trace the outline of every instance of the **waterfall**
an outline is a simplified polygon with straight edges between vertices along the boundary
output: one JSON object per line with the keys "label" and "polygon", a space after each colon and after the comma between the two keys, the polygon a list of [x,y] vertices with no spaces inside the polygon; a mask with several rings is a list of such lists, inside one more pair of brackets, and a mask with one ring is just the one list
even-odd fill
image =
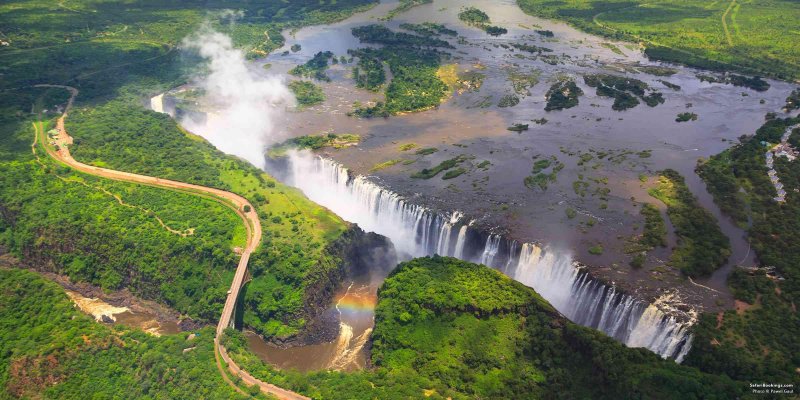
{"label": "waterfall", "polygon": [[153,111],[161,113],[164,113],[163,100],[164,95],[163,93],[158,95],[151,98],[150,101],[150,106]]}
{"label": "waterfall", "polygon": [[346,220],[358,224],[362,229],[382,234],[392,240],[401,259],[437,254],[485,264],[534,289],[565,316],[576,323],[599,330],[631,347],[645,347],[665,358],[673,358],[679,363],[690,349],[692,339],[689,329],[692,321],[684,322],[665,312],[661,308],[630,296],[594,278],[576,266],[569,254],[530,243],[521,243],[493,234],[487,234],[471,227],[461,213],[440,213],[415,204],[361,176],[352,176],[348,170],[334,161],[305,152],[289,152],[287,182],[300,189],[312,200],[326,207]]}
{"label": "waterfall", "polygon": [[461,226],[458,233],[455,249],[453,255],[455,257],[461,259],[463,258],[463,254],[466,236],[468,225],[467,224]]}

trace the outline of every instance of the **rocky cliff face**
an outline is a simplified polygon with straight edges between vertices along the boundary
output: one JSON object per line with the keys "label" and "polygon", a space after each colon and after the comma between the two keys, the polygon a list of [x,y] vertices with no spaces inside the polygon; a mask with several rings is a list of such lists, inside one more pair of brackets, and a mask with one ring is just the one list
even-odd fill
{"label": "rocky cliff face", "polygon": [[313,277],[309,277],[310,283],[307,288],[304,300],[304,311],[307,322],[306,327],[299,335],[276,343],[282,346],[291,346],[313,344],[334,340],[338,335],[338,316],[331,306],[337,293],[345,280],[354,278],[375,280],[384,278],[397,264],[397,258],[394,247],[389,239],[379,234],[364,232],[358,225],[353,225],[327,248]]}

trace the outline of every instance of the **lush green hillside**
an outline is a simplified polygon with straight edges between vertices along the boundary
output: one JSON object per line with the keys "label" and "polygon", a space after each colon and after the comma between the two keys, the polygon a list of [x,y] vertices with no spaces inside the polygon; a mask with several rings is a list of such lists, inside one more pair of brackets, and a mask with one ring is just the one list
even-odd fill
{"label": "lush green hillside", "polygon": [[219,315],[236,263],[233,247],[244,245],[245,233],[238,217],[230,210],[215,202],[180,193],[99,179],[72,171],[42,155],[39,161],[33,157],[29,145],[15,152],[17,144],[33,142],[34,130],[31,125],[0,140],[3,153],[16,156],[16,160],[0,163],[0,245],[31,267],[66,274],[75,280],[89,282],[109,290],[127,287],[140,296],[160,301],[195,318],[213,320]]}
{"label": "lush green hillside", "polygon": [[[686,362],[712,372],[725,374],[744,380],[800,384],[796,368],[800,368],[800,344],[796,339],[800,334],[800,320],[796,308],[800,301],[800,197],[797,191],[800,181],[800,161],[790,161],[782,157],[776,157],[775,170],[787,193],[785,204],[780,204],[773,200],[777,193],[769,179],[765,162],[766,143],[778,143],[786,129],[800,122],[800,118],[770,119],[752,136],[742,136],[738,144],[698,166],[698,172],[722,210],[744,225],[750,222],[748,232],[751,244],[762,266],[769,267],[756,270],[736,270],[730,277],[729,284],[737,299],[744,302],[741,312],[728,311],[720,316],[704,315],[697,328],[697,338]],[[798,143],[800,131],[794,130],[789,142]]]}
{"label": "lush green hillside", "polygon": [[373,336],[372,361],[375,369],[351,374],[324,372],[305,375],[274,370],[246,351],[243,337],[234,331],[227,338],[232,354],[249,371],[267,380],[318,398],[331,399],[392,399],[428,397],[432,399],[579,398],[728,399],[741,394],[744,387],[723,376],[714,376],[664,360],[644,349],[630,349],[596,331],[576,325],[566,320],[534,291],[488,267],[443,257],[432,257],[403,262],[385,282],[380,290]]}
{"label": "lush green hillside", "polygon": [[195,399],[199,398],[228,399],[246,398],[224,382],[216,366],[213,347],[213,328],[202,329],[194,339],[188,339],[189,333],[158,338],[138,331],[120,327],[108,328],[77,310],[60,287],[29,271],[0,269],[0,338],[0,398],[73,399]]}
{"label": "lush green hillside", "polygon": [[778,0],[752,1],[646,0],[517,0],[520,7],[528,14],[564,20],[583,30],[612,38],[645,43],[647,55],[654,58],[713,69],[733,69],[752,74],[770,75],[790,79],[800,79],[800,47],[796,44],[800,37],[800,9],[795,2]]}

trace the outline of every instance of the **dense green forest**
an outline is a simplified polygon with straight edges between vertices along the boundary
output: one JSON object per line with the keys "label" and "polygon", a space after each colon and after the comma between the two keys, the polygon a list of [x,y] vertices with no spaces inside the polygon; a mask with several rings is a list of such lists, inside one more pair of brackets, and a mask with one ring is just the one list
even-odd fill
{"label": "dense green forest", "polygon": [[658,185],[649,191],[650,195],[658,199],[667,206],[667,213],[678,237],[678,246],[673,252],[669,263],[691,277],[703,276],[708,275],[726,262],[730,254],[730,243],[728,237],[723,234],[715,218],[701,206],[686,185],[683,177],[676,171],[669,169],[659,172]]}
{"label": "dense green forest", "polygon": [[584,82],[591,87],[596,88],[596,92],[598,96],[610,97],[614,99],[612,110],[621,111],[632,108],[640,104],[639,99],[645,102],[648,106],[654,107],[665,102],[662,94],[650,88],[648,84],[639,80],[633,78],[604,74],[584,75]]}
{"label": "dense green forest", "polygon": [[[89,282],[109,290],[127,287],[142,297],[160,301],[195,318],[212,321],[219,315],[237,260],[232,248],[244,245],[245,233],[238,216],[220,204],[194,196],[165,190],[103,180],[73,171],[44,157],[39,162],[32,156],[28,147],[26,152],[16,153],[16,159],[0,163],[0,173],[4,178],[0,184],[0,245],[31,267],[64,274],[75,280]],[[4,153],[13,151],[6,144],[33,141],[33,128],[29,126],[2,138]],[[168,227],[185,235],[174,233],[162,226],[159,219]]]}
{"label": "dense green forest", "polygon": [[796,45],[797,33],[800,29],[800,9],[794,1],[768,0],[755,2],[683,0],[661,0],[654,2],[642,0],[516,0],[523,11],[532,15],[563,20],[585,31],[615,39],[642,42],[646,45],[646,54],[652,58],[709,69],[724,70],[737,70],[747,73],[793,79],[800,77],[800,46]]}
{"label": "dense green forest", "polygon": [[194,338],[189,339],[190,333],[157,337],[120,326],[106,327],[76,309],[61,287],[29,271],[0,269],[0,343],[0,398],[71,399],[195,399],[199,398],[230,399],[251,398],[239,394],[225,382],[216,367],[213,345],[214,329],[207,328],[197,331]]}
{"label": "dense green forest", "polygon": [[607,399],[630,398],[687,399],[721,399],[734,398],[743,393],[744,387],[724,376],[714,376],[665,360],[646,350],[628,348],[596,331],[576,325],[566,320],[533,290],[487,267],[450,258],[435,257],[414,260],[400,264],[380,288],[372,347],[373,369],[354,373],[320,372],[305,374],[275,370],[248,351],[241,333],[229,329],[225,340],[235,359],[250,372],[263,379],[316,398],[333,399],[395,399],[418,398],[445,399],[518,398],[524,392],[526,398],[584,398]]}
{"label": "dense green forest", "polygon": [[[800,345],[796,339],[800,333],[800,319],[796,311],[796,304],[800,304],[800,219],[800,195],[794,191],[800,181],[800,164],[796,161],[790,162],[782,157],[776,157],[775,168],[781,181],[786,185],[786,202],[782,205],[773,200],[777,193],[768,177],[765,162],[766,147],[761,143],[778,143],[786,129],[800,123],[798,118],[777,118],[766,121],[753,135],[742,136],[738,144],[697,166],[699,171],[715,201],[725,213],[747,229],[750,242],[764,268],[734,270],[728,282],[737,299],[750,305],[744,312],[726,311],[719,319],[714,315],[703,315],[695,330],[697,337],[686,362],[711,372],[720,373],[739,379],[785,382],[800,383],[796,370],[800,365]],[[795,131],[792,137],[800,135]]]}

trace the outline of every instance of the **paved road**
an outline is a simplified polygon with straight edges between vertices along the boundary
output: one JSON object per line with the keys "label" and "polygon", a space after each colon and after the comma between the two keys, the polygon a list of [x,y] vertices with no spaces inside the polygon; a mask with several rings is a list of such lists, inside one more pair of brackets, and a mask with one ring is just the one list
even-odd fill
{"label": "paved road", "polygon": [[[41,140],[44,148],[50,156],[81,172],[105,178],[167,188],[212,198],[234,209],[243,221],[247,231],[247,243],[242,252],[216,331],[215,345],[220,355],[232,373],[239,376],[248,385],[259,385],[262,391],[280,399],[293,400],[305,400],[309,398],[256,379],[240,368],[231,360],[223,346],[219,342],[222,332],[231,325],[231,319],[246,272],[250,256],[260,243],[262,238],[262,228],[254,207],[248,200],[234,193],[203,186],[87,165],[75,160],[71,155],[68,147],[73,141],[65,129],[65,120],[78,93],[77,89],[68,86],[56,85],[37,85],[37,87],[57,87],[70,91],[71,95],[64,112],[57,122],[58,135],[56,139],[57,150],[48,144],[43,132],[37,132],[37,139]],[[230,381],[217,357],[218,366],[226,381],[244,393]],[[245,213],[246,208],[251,211]]]}

